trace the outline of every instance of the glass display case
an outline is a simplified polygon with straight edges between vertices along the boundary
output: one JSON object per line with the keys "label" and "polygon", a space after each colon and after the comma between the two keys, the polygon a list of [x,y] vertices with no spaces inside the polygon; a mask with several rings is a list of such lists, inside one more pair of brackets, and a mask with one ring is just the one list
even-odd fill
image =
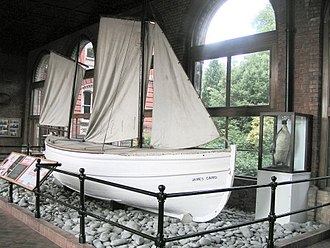
{"label": "glass display case", "polygon": [[294,172],[305,172],[310,170],[312,122],[312,115],[309,115],[292,112],[269,112],[260,114],[259,152],[258,161],[258,170],[268,170],[293,173]]}

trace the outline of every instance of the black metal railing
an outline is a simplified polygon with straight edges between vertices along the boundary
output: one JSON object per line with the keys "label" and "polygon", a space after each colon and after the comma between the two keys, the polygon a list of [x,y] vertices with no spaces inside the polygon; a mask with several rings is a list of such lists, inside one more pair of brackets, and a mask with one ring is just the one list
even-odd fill
{"label": "black metal railing", "polygon": [[[267,248],[274,248],[274,230],[276,219],[291,215],[309,211],[324,207],[329,206],[330,202],[325,204],[319,205],[312,207],[280,214],[275,214],[276,194],[276,190],[278,186],[330,179],[330,176],[291,181],[280,182],[276,182],[277,178],[275,176],[271,177],[271,182],[267,184],[257,185],[241,186],[219,189],[198,191],[174,193],[165,193],[166,189],[164,185],[159,185],[158,192],[154,192],[136,188],[87,176],[84,169],[80,168],[79,173],[68,172],[54,167],[59,164],[51,164],[41,163],[39,159],[36,168],[37,174],[36,183],[36,187],[34,191],[36,203],[35,212],[35,217],[40,219],[40,197],[47,198],[79,212],[80,226],[79,243],[86,243],[85,224],[85,217],[90,216],[132,233],[153,241],[157,247],[165,247],[165,243],[176,241],[183,239],[195,237],[241,227],[267,221],[269,222],[269,229],[267,241]],[[270,188],[270,206],[269,213],[267,217],[228,226],[182,235],[171,237],[165,237],[164,232],[164,221],[165,201],[170,198],[174,198],[197,195],[218,193],[252,189],[258,189],[260,188]],[[158,200],[158,218],[157,235],[155,236],[136,230],[100,216],[88,211],[85,206],[85,181],[90,181],[146,195],[153,197]],[[41,192],[40,187],[43,181],[40,181],[40,168],[52,169],[55,172],[78,178],[80,183],[80,200],[79,207],[57,199],[46,193]],[[9,192],[8,201],[12,203],[13,186],[11,182],[9,184]]]}
{"label": "black metal railing", "polygon": [[[330,205],[330,202],[328,203],[309,208],[277,215],[275,212],[276,190],[278,186],[330,179],[330,176],[301,180],[280,182],[276,182],[277,178],[273,176],[269,184],[258,185],[242,186],[228,188],[209,190],[175,193],[165,193],[166,189],[164,185],[159,185],[157,193],[136,188],[87,176],[84,169],[82,167],[78,174],[57,169],[53,169],[54,171],[79,178],[80,182],[80,207],[75,209],[79,212],[80,218],[80,230],[79,243],[86,243],[86,238],[84,226],[85,220],[84,221],[85,216],[89,215],[95,218],[133,233],[153,241],[157,247],[165,247],[166,243],[194,237],[240,227],[267,221],[269,222],[269,230],[267,243],[267,247],[271,248],[274,247],[274,231],[275,221],[280,218],[295,214],[312,210]],[[189,196],[205,194],[209,194],[250,189],[257,189],[260,188],[271,188],[270,209],[268,217],[258,219],[238,224],[209,230],[201,231],[189,234],[172,237],[164,238],[164,219],[165,201],[170,198],[173,198]],[[154,236],[141,232],[104,218],[87,211],[84,204],[85,194],[85,182],[86,180],[138,193],[154,197],[158,199],[158,226],[157,235]],[[56,201],[56,199],[40,193],[40,184],[37,182],[36,195],[41,195],[45,197]],[[42,164],[38,163],[37,170],[41,168],[49,168],[49,164]],[[36,206],[36,212],[40,211]],[[69,203],[64,205],[70,207]]]}

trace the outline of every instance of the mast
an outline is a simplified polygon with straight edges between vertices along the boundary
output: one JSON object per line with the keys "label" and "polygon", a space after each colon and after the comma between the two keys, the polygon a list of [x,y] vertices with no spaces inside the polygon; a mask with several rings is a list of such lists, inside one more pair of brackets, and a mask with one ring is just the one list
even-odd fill
{"label": "mast", "polygon": [[145,24],[146,18],[146,10],[147,0],[142,0],[142,5],[141,26],[141,62],[140,69],[141,67],[140,77],[139,82],[140,80],[140,96],[139,111],[140,111],[139,115],[138,136],[138,147],[142,148],[143,140],[143,127],[144,115],[145,97],[144,99],[145,91],[145,75],[144,70],[145,58],[144,54],[145,48],[145,36],[146,22]]}
{"label": "mast", "polygon": [[78,66],[79,51],[80,45],[80,40],[77,45],[77,51],[75,63],[75,70],[72,89],[71,101],[69,117],[68,130],[68,139],[70,139],[71,132],[71,128],[72,116],[74,111],[75,95],[75,89],[76,81]]}

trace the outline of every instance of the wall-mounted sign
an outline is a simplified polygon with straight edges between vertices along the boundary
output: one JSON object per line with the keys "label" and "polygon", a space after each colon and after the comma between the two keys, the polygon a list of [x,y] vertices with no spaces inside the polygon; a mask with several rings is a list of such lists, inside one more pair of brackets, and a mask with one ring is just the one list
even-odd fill
{"label": "wall-mounted sign", "polygon": [[0,116],[0,138],[3,137],[21,137],[21,119],[19,118],[1,118]]}
{"label": "wall-mounted sign", "polygon": [[[6,179],[6,180],[19,185],[30,190],[34,190],[36,186],[36,172],[35,170],[38,158],[18,153],[13,152],[0,163],[0,178]],[[42,182],[52,171],[44,168],[41,168],[40,173],[40,181]],[[41,157],[41,163],[50,163],[55,164],[56,162],[50,160],[42,159]]]}

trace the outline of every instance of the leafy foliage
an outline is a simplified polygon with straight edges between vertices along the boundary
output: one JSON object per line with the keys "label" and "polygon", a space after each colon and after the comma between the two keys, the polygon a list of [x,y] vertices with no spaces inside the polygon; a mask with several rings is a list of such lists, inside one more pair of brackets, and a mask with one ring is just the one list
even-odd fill
{"label": "leafy foliage", "polygon": [[266,32],[271,31],[276,29],[276,26],[274,12],[271,5],[268,3],[264,9],[257,15],[252,24],[253,27],[259,32]]}
{"label": "leafy foliage", "polygon": [[215,60],[211,60],[202,78],[202,98],[207,107],[225,106],[226,96],[226,69],[224,64],[219,62],[221,61],[216,59]]}
{"label": "leafy foliage", "polygon": [[[269,103],[269,60],[270,56],[269,51],[264,51],[241,56],[239,54],[240,60],[237,64],[232,66],[231,83],[231,93],[230,100],[231,106],[237,106],[260,105],[265,105]],[[232,58],[235,61],[236,56]]]}

